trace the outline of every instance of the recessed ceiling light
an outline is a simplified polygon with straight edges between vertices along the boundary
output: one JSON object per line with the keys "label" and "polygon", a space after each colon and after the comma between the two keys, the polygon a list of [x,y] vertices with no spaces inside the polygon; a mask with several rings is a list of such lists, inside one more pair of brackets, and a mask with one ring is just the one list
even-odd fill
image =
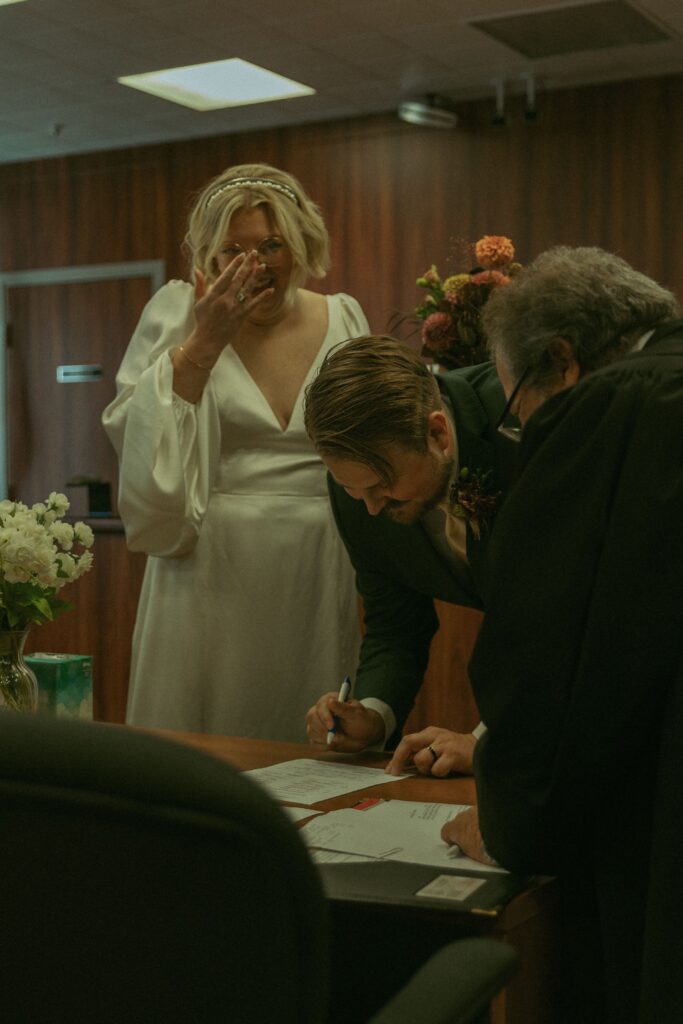
{"label": "recessed ceiling light", "polygon": [[119,83],[156,95],[173,102],[201,111],[259,103],[314,94],[316,90],[238,58],[224,60],[128,76],[118,77]]}

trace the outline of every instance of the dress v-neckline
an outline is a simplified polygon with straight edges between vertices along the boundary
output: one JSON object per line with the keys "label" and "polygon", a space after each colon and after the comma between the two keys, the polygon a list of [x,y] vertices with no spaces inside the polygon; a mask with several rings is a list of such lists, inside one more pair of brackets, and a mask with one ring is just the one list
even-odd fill
{"label": "dress v-neckline", "polygon": [[276,413],[260,387],[235,349],[230,345],[226,350],[231,354],[258,395],[262,403],[268,411],[279,432],[283,435],[287,433],[301,405],[305,388],[319,363],[323,352],[325,351],[332,327],[332,305],[330,301],[330,296],[324,296],[327,308],[327,328],[319,347],[303,379],[292,408],[292,412],[287,424],[283,427]]}

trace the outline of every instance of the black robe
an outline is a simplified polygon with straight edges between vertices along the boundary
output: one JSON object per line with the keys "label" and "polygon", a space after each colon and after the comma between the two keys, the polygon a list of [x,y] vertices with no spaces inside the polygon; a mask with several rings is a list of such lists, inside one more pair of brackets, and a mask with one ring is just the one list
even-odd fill
{"label": "black robe", "polygon": [[470,667],[473,689],[488,732],[478,743],[475,764],[481,831],[489,853],[512,871],[559,874],[564,900],[567,1020],[654,1024],[683,1020],[683,988],[673,965],[683,963],[679,920],[683,843],[668,824],[683,802],[683,777],[670,774],[681,761],[681,655],[683,628],[683,322],[659,329],[646,348],[582,379],[576,387],[547,401],[530,420],[523,435],[521,474],[500,515],[490,549],[493,583],[486,616]]}

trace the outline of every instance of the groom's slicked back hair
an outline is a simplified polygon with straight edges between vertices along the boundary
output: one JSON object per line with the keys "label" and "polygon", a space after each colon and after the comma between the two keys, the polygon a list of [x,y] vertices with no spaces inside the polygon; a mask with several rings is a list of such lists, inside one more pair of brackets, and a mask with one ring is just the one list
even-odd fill
{"label": "groom's slicked back hair", "polygon": [[435,379],[420,355],[406,345],[386,335],[370,335],[342,343],[328,353],[316,377],[305,392],[305,428],[320,455],[365,464],[375,472],[384,483],[391,483],[391,467],[385,455],[388,446],[395,445],[421,453],[427,452],[428,416],[442,407],[440,393]]}

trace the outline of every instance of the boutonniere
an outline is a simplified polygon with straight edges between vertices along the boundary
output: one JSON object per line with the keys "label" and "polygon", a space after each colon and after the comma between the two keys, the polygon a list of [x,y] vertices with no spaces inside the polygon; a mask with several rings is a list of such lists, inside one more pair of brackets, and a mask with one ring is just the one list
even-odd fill
{"label": "boutonniere", "polygon": [[458,476],[451,486],[449,497],[449,511],[453,516],[464,519],[471,529],[475,539],[480,540],[483,530],[490,529],[502,491],[493,492],[491,471],[484,472],[479,469],[472,471],[464,466],[459,472]]}

